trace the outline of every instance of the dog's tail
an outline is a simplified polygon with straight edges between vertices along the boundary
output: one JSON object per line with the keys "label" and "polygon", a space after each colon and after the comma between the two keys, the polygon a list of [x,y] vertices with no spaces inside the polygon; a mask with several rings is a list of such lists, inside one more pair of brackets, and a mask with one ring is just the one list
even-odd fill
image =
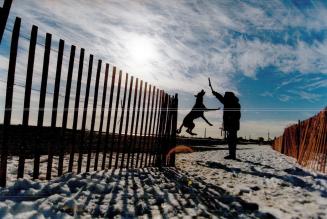
{"label": "dog's tail", "polygon": [[183,124],[181,124],[180,128],[175,131],[177,132],[175,133],[180,134],[183,126]]}

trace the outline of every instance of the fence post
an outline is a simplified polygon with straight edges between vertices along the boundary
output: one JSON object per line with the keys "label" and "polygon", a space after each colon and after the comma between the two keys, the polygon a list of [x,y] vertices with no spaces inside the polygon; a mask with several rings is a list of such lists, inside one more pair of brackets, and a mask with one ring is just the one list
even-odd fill
{"label": "fence post", "polygon": [[64,109],[62,122],[61,139],[59,149],[59,153],[58,172],[58,176],[61,176],[63,172],[64,151],[65,149],[65,137],[67,124],[69,107],[70,95],[71,90],[71,86],[73,71],[76,47],[72,44],[71,48],[69,64],[68,68],[67,81],[65,94]]}
{"label": "fence post", "polygon": [[[144,136],[143,134],[142,140],[140,144],[140,148],[142,152],[141,157],[140,167],[142,167],[144,156],[145,158],[144,154],[146,153],[146,148],[147,132],[148,127],[149,113],[150,108],[151,92],[151,85],[149,85],[149,89],[148,96],[146,112],[145,123]],[[145,110],[144,108],[143,110]],[[145,99],[144,100],[145,102]]]}
{"label": "fence post", "polygon": [[16,67],[16,62],[18,46],[19,35],[20,31],[21,19],[17,17],[15,21],[14,27],[13,29],[11,43],[9,64],[7,82],[6,94],[5,105],[4,119],[3,130],[3,141],[1,149],[1,156],[0,179],[0,186],[4,187],[6,184],[7,166],[8,144],[7,146],[8,140],[8,135],[10,132],[9,128],[10,128],[11,115],[12,111],[13,90],[15,73]]}
{"label": "fence post", "polygon": [[17,178],[22,178],[24,174],[24,168],[26,148],[26,140],[28,128],[28,124],[30,108],[30,100],[31,94],[32,80],[34,67],[35,51],[36,46],[37,36],[38,27],[33,25],[31,32],[31,37],[30,41],[29,52],[27,70],[26,80],[25,87],[24,100],[23,121],[22,120],[23,130],[23,142],[20,148],[19,164],[18,165]]}
{"label": "fence post", "polygon": [[115,65],[113,68],[113,72],[111,82],[110,94],[109,101],[108,112],[107,117],[107,121],[106,132],[104,146],[103,154],[102,167],[101,169],[103,170],[105,169],[105,165],[107,154],[108,145],[109,141],[109,134],[111,118],[112,110],[112,104],[115,81],[116,69]]}
{"label": "fence post", "polygon": [[[47,83],[49,66],[50,57],[51,45],[51,41],[52,35],[48,33],[47,32],[46,37],[44,55],[42,74],[41,84],[40,97],[39,104],[39,108],[37,124],[38,130],[40,131],[39,134],[42,138],[43,133],[41,130],[43,126],[44,115],[44,111],[46,94]],[[37,179],[39,175],[40,157],[41,152],[40,145],[41,141],[37,141],[37,145],[34,145],[34,156],[35,154],[34,160],[33,179]]]}
{"label": "fence post", "polygon": [[167,155],[171,147],[171,143],[172,139],[171,140],[172,134],[171,136],[172,126],[172,120],[173,116],[172,107],[172,99],[173,99],[170,95],[166,94],[168,97],[167,119],[165,127],[165,147],[163,147],[163,153],[164,165],[167,166],[170,164],[167,161]]}
{"label": "fence post", "polygon": [[150,122],[148,132],[148,138],[146,143],[145,144],[146,151],[145,164],[144,162],[145,168],[148,164],[148,157],[150,157],[150,145],[152,137],[150,136],[152,135],[151,132],[152,128],[153,112],[154,111],[153,106],[154,108],[155,94],[156,88],[157,87],[153,86],[152,98],[151,103],[150,118]]}
{"label": "fence post", "polygon": [[[129,122],[130,112],[131,96],[132,98],[133,82],[134,78],[132,75],[131,78],[129,90],[128,100],[127,105],[127,109],[126,120],[124,136],[123,145],[123,152],[121,162],[121,166],[119,167],[123,168],[124,167],[124,163],[125,155],[127,148],[127,144],[128,130]],[[127,162],[128,160],[128,155],[127,157]]]}
{"label": "fence post", "polygon": [[[172,137],[171,148],[176,147],[176,138],[177,124],[177,120],[178,110],[177,112],[178,106],[178,94],[175,94],[175,97],[173,99],[173,103],[172,105],[173,109],[172,128]],[[173,153],[170,157],[170,166],[175,166],[175,153]]]}
{"label": "fence post", "polygon": [[299,154],[301,142],[301,122],[302,121],[298,120],[297,133],[297,162],[299,158]]}
{"label": "fence post", "polygon": [[130,161],[131,153],[134,153],[133,148],[133,137],[134,123],[136,108],[137,99],[138,89],[138,78],[136,78],[135,88],[134,89],[134,93],[133,108],[131,121],[130,134],[128,148],[127,162],[126,167],[127,168],[129,167]]}
{"label": "fence post", "polygon": [[157,165],[159,168],[162,167],[163,161],[164,147],[166,143],[166,139],[165,137],[167,125],[167,108],[169,103],[169,99],[167,94],[163,91],[162,94],[162,102],[160,116],[159,138],[158,141],[159,142],[158,147],[156,161]]}
{"label": "fence post", "polygon": [[51,119],[51,126],[53,138],[51,144],[49,144],[48,151],[48,159],[47,168],[46,179],[49,180],[51,179],[52,164],[53,158],[53,148],[58,146],[57,145],[57,140],[58,138],[56,134],[56,126],[58,107],[58,103],[60,86],[60,82],[62,66],[64,47],[64,40],[60,39],[59,44],[59,48],[57,62],[56,71],[55,82],[53,98],[52,112]]}
{"label": "fence post", "polygon": [[13,0],[4,0],[4,3],[2,8],[0,8],[0,44],[2,41],[2,39],[6,25],[10,10],[12,3]]}
{"label": "fence post", "polygon": [[[159,88],[158,90],[155,86],[153,90],[153,95],[151,111],[151,122],[154,121],[153,122],[151,127],[151,123],[150,122],[150,126],[151,128],[152,126],[152,130],[150,129],[149,133],[150,133],[148,145],[148,158],[146,161],[146,166],[151,166],[151,160],[153,153],[153,142],[155,138],[155,134],[156,118],[157,110],[158,98]],[[155,102],[155,106],[154,104]]]}
{"label": "fence post", "polygon": [[79,112],[80,93],[81,87],[81,83],[83,71],[84,59],[84,52],[85,52],[84,48],[81,48],[80,53],[79,66],[78,70],[78,74],[76,90],[75,98],[74,113],[73,118],[72,137],[71,151],[70,154],[69,163],[68,172],[72,172],[73,168],[74,159],[76,143],[76,139],[77,127]]}
{"label": "fence post", "polygon": [[151,159],[150,162],[152,166],[155,166],[155,162],[157,151],[158,146],[159,142],[158,140],[159,136],[160,118],[160,112],[162,101],[162,94],[161,90],[157,89],[156,108],[155,118],[156,126],[153,132],[154,134],[153,143],[152,141],[153,147],[152,152],[153,154]]}
{"label": "fence post", "polygon": [[138,150],[139,150],[137,153],[137,157],[135,167],[137,168],[139,163],[140,153],[142,152],[141,149],[143,131],[144,119],[144,115],[146,103],[147,86],[147,82],[145,82],[144,94],[143,99],[142,112],[141,119],[141,123],[140,134],[139,138],[138,145],[136,143],[136,146],[138,146]]}
{"label": "fence post", "polygon": [[96,152],[94,166],[94,170],[96,171],[98,166],[99,150],[102,139],[102,135],[103,121],[105,109],[106,100],[107,88],[108,76],[109,68],[109,64],[106,64],[105,71],[105,75],[103,88],[102,99],[101,109],[100,120],[97,144],[96,148]]}
{"label": "fence post", "polygon": [[[137,133],[139,121],[140,111],[141,105],[141,101],[143,85],[143,81],[141,79],[140,84],[139,95],[138,99],[138,103],[136,111],[137,112],[135,126],[135,134],[132,139],[133,139],[132,143],[131,144],[132,151],[131,162],[131,167],[132,169],[134,165],[134,161],[135,151],[137,154],[136,147],[137,137]],[[135,168],[138,161],[138,157],[137,155],[137,159],[135,163]]]}
{"label": "fence post", "polygon": [[114,116],[113,127],[111,143],[111,148],[109,160],[109,169],[110,169],[112,165],[112,161],[114,149],[115,139],[116,123],[118,114],[118,110],[120,97],[121,85],[122,72],[120,69],[119,73],[118,84],[116,98],[115,112]]}
{"label": "fence post", "polygon": [[124,92],[123,99],[121,103],[121,112],[119,128],[117,144],[117,148],[116,153],[114,169],[118,168],[118,163],[120,151],[121,141],[122,135],[122,131],[124,122],[125,106],[127,93],[128,79],[128,73],[125,74],[125,79]]}
{"label": "fence post", "polygon": [[97,106],[98,94],[99,83],[100,75],[101,72],[102,60],[98,60],[98,64],[96,77],[94,94],[93,105],[91,121],[91,125],[89,139],[88,148],[87,161],[86,172],[89,172],[91,160],[91,155],[93,144],[92,146],[93,142],[94,129],[96,117]]}
{"label": "fence post", "polygon": [[82,120],[82,124],[80,137],[79,148],[79,153],[78,162],[77,173],[80,173],[81,171],[82,165],[82,161],[83,155],[82,150],[84,150],[85,136],[85,129],[87,117],[88,107],[89,96],[91,80],[92,75],[93,61],[93,56],[94,55],[90,54],[89,59],[88,72],[86,88],[86,91],[84,99],[84,103]]}
{"label": "fence post", "polygon": [[160,103],[161,101],[159,108],[158,122],[157,133],[158,133],[157,138],[156,152],[155,157],[153,163],[154,161],[155,166],[160,167],[161,167],[161,153],[162,139],[163,121],[164,114],[165,100],[165,94],[163,90],[161,90],[160,95]]}

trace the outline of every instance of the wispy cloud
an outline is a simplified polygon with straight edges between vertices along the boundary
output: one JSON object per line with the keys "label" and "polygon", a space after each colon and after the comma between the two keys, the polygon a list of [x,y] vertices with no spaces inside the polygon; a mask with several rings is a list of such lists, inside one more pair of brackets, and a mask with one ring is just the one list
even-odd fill
{"label": "wispy cloud", "polygon": [[[215,83],[220,90],[237,90],[232,80],[234,74],[241,73],[248,77],[255,78],[258,70],[270,66],[274,66],[284,73],[296,71],[302,73],[318,72],[327,73],[327,65],[325,61],[327,57],[327,43],[325,39],[309,42],[301,37],[301,30],[312,33],[326,29],[326,23],[322,22],[327,13],[326,7],[317,3],[309,8],[310,12],[301,10],[295,5],[278,1],[260,3],[249,1],[240,2],[225,0],[209,2],[183,1],[119,1],[115,0],[106,2],[100,1],[52,1],[48,0],[40,2],[32,0],[28,1],[16,0],[13,6],[14,14],[21,16],[29,23],[34,23],[40,26],[42,31],[49,31],[71,43],[85,47],[91,52],[128,71],[168,89],[190,92],[207,85],[206,78],[210,76],[216,78]],[[156,51],[154,58],[146,63],[138,63],[131,57],[130,44],[132,39],[142,36],[147,38]],[[291,44],[288,39],[298,36]],[[183,87],[179,82],[183,80]],[[287,31],[292,27],[293,31]],[[275,34],[275,38],[270,36]]]}
{"label": "wispy cloud", "polygon": [[292,98],[290,96],[282,94],[282,95],[279,96],[278,99],[283,102],[287,102]]}
{"label": "wispy cloud", "polygon": [[321,88],[327,88],[327,79],[323,79],[319,78],[318,79],[310,82],[305,85],[304,88],[309,90],[310,91]]}
{"label": "wispy cloud", "polygon": [[296,91],[291,90],[291,91],[288,92],[298,96],[299,97],[304,100],[306,100],[310,102],[315,102],[320,100],[320,98],[322,95],[316,93],[308,92],[302,90]]}
{"label": "wispy cloud", "polygon": [[273,93],[268,91],[265,91],[265,92],[261,94],[261,96],[266,97],[273,97]]}

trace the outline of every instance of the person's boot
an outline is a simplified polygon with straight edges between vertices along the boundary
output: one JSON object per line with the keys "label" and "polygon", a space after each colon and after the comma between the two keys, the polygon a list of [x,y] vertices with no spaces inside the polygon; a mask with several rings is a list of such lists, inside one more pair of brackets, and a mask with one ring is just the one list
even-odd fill
{"label": "person's boot", "polygon": [[236,160],[236,156],[228,155],[229,156],[225,156],[224,159],[229,159]]}

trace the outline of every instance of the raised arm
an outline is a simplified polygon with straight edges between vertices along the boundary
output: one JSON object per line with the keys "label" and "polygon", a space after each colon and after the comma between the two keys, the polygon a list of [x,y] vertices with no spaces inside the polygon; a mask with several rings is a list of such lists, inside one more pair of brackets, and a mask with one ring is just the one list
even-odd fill
{"label": "raised arm", "polygon": [[213,90],[212,89],[212,93],[223,105],[224,103],[224,97],[220,94],[217,92]]}
{"label": "raised arm", "polygon": [[208,78],[209,86],[211,89],[213,95],[223,104],[224,104],[224,99],[222,95],[215,91],[214,90],[211,84],[211,82],[210,78]]}

